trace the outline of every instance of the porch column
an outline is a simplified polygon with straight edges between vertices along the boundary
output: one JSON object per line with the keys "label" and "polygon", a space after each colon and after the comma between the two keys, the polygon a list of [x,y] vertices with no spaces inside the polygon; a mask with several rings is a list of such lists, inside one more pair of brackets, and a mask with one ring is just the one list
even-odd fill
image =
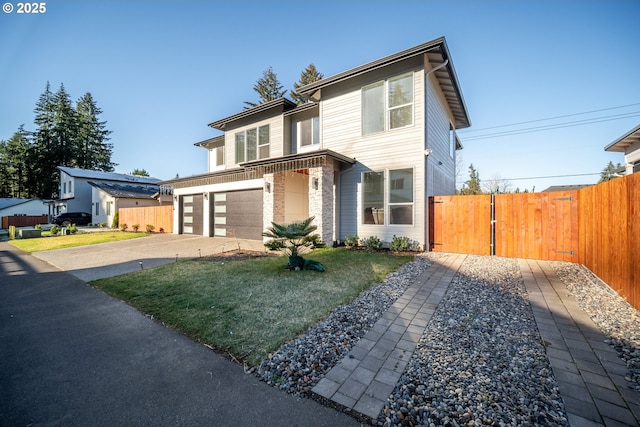
{"label": "porch column", "polygon": [[315,216],[314,224],[318,227],[316,233],[320,235],[323,242],[330,246],[333,242],[334,230],[334,209],[335,205],[334,200],[334,171],[332,165],[324,165],[320,167],[309,168],[309,216]]}
{"label": "porch column", "polygon": [[284,173],[268,173],[263,176],[264,181],[263,186],[263,231],[272,226],[272,221],[281,225],[284,221],[284,202],[285,198],[284,187]]}

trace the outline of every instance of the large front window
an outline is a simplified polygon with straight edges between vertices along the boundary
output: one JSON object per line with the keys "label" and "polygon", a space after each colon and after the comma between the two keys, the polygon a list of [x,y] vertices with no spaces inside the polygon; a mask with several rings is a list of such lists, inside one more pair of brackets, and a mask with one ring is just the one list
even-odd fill
{"label": "large front window", "polygon": [[367,172],[363,174],[363,191],[362,195],[363,207],[363,223],[381,225],[413,225],[414,188],[412,168],[406,168],[377,172]]}
{"label": "large front window", "polygon": [[268,158],[270,154],[270,147],[269,124],[255,128],[253,128],[242,131],[235,134],[235,153],[236,163],[242,163],[246,161],[252,161],[258,159]]}
{"label": "large front window", "polygon": [[413,125],[413,119],[414,113],[413,104],[414,100],[413,91],[413,74],[411,73],[380,82],[367,86],[362,89],[362,134],[364,135]]}

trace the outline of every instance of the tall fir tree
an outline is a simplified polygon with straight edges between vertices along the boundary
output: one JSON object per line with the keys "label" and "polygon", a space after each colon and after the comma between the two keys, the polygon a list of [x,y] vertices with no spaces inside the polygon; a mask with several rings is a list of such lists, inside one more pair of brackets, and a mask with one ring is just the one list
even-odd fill
{"label": "tall fir tree", "polygon": [[290,91],[290,95],[291,99],[299,105],[307,102],[307,99],[296,91],[301,87],[313,83],[322,79],[324,75],[318,71],[313,63],[310,63],[301,73],[300,78],[298,82],[294,83],[293,90]]}
{"label": "tall fir tree", "polygon": [[19,128],[8,141],[0,141],[0,197],[9,198],[27,198],[32,197],[29,190],[28,163],[27,156],[30,144],[28,138],[28,133],[22,124]]}
{"label": "tall fir tree", "polygon": [[78,167],[85,169],[112,172],[116,165],[111,160],[113,145],[108,142],[111,131],[106,130],[106,121],[100,121],[98,116],[103,112],[96,104],[91,94],[88,91],[84,96],[79,99],[76,105],[76,111],[78,124],[77,143],[79,149],[76,155],[76,162]]}
{"label": "tall fir tree", "polygon": [[43,198],[51,198],[51,177],[56,167],[55,160],[49,157],[55,150],[53,131],[55,120],[54,96],[50,88],[50,84],[47,80],[45,90],[40,96],[37,102],[34,111],[35,115],[34,122],[37,128],[33,133],[33,142],[30,148],[28,157],[30,166],[28,172],[29,176],[30,192],[33,196]]}
{"label": "tall fir tree", "polygon": [[251,108],[261,104],[269,102],[283,97],[286,92],[278,80],[276,75],[271,66],[263,72],[263,76],[257,81],[253,88],[258,94],[260,98],[260,102],[256,103],[245,101],[245,109]]}

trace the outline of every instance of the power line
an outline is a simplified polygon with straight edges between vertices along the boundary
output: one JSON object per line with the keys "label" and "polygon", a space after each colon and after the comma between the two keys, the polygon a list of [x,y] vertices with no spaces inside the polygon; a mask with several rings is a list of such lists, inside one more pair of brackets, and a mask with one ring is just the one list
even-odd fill
{"label": "power line", "polygon": [[489,127],[474,129],[463,129],[458,132],[460,133],[464,133],[464,134],[493,129],[514,126],[539,122],[544,121],[553,120],[561,118],[571,117],[581,115],[589,114],[616,109],[625,108],[640,105],[640,103],[634,103],[626,105],[613,107],[583,112],[564,115],[557,116],[553,117],[520,122],[510,124],[498,125]]}
{"label": "power line", "polygon": [[[532,177],[510,178],[502,178],[492,179],[478,180],[481,182],[510,181],[526,180],[539,179],[562,178],[569,177],[587,176],[600,175],[602,172],[598,172],[596,173],[591,173],[575,174],[565,175],[543,176]],[[465,181],[457,181],[463,183],[467,181]]]}
{"label": "power line", "polygon": [[482,135],[472,136],[464,139],[464,141],[468,141],[484,139],[501,137],[521,134],[538,132],[548,130],[560,129],[562,128],[579,126],[604,122],[629,118],[638,117],[640,116],[640,111],[633,111],[635,112],[625,113],[619,115],[607,116],[570,122],[561,123],[536,127],[494,133]]}

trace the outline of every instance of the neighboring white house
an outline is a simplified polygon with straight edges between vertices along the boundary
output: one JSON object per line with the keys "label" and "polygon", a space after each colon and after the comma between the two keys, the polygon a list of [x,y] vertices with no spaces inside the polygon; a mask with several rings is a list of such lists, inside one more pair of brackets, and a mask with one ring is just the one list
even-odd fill
{"label": "neighboring white house", "polygon": [[32,199],[4,198],[0,198],[0,218],[4,216],[25,215],[39,215],[48,216],[48,204],[41,199],[36,198]]}
{"label": "neighboring white house", "polygon": [[161,182],[162,186],[174,192],[174,232],[178,233],[262,240],[262,232],[273,223],[286,223],[314,216],[318,233],[326,243],[343,241],[348,234],[363,238],[375,236],[388,243],[394,235],[408,237],[423,247],[428,245],[429,196],[455,193],[456,150],[462,148],[455,134],[456,129],[470,127],[470,121],[445,39],[440,38],[304,86],[297,90],[310,101],[299,106],[284,98],[265,103],[209,124],[223,134],[196,144],[208,151],[209,172],[205,174]]}
{"label": "neighboring white house", "polygon": [[640,171],[640,125],[627,133],[605,147],[605,151],[616,152],[624,152],[625,174],[628,175]]}
{"label": "neighboring white house", "polygon": [[[66,212],[83,212],[92,213],[92,223],[109,222],[99,220],[108,218],[113,212],[107,213],[107,209],[115,207],[106,203],[108,197],[101,194],[100,190],[94,190],[102,185],[114,184],[125,185],[137,185],[143,187],[149,186],[154,187],[154,194],[159,192],[160,188],[158,184],[160,180],[156,178],[110,172],[96,171],[60,166],[60,198],[55,201],[55,214]],[[155,206],[159,204],[158,200],[153,200]],[[146,195],[142,198],[147,199]]]}

